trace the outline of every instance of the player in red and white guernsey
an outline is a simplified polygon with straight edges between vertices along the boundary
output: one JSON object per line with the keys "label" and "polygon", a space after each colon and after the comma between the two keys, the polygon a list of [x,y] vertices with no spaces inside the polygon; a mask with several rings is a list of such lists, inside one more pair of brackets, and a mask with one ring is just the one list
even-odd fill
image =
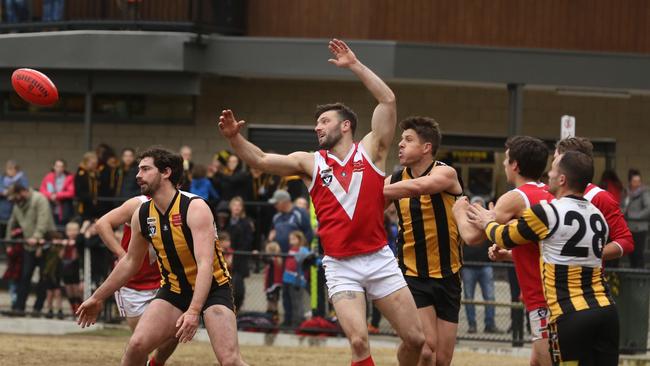
{"label": "player in red and white guernsey", "polygon": [[378,101],[371,120],[371,131],[358,144],[352,139],[356,126],[356,116],[351,109],[341,103],[319,106],[316,113],[316,131],[321,150],[315,153],[297,152],[287,155],[267,154],[244,138],[239,131],[245,122],[237,121],[231,110],[223,110],[219,124],[222,135],[228,139],[236,154],[250,166],[279,176],[300,175],[310,190],[319,224],[319,233],[325,256],[323,260],[329,294],[341,325],[350,343],[352,354],[352,365],[374,365],[369,351],[366,312],[366,295],[391,323],[402,340],[397,355],[400,365],[417,365],[424,337],[414,301],[393,254],[388,247],[383,225],[384,198],[383,193],[385,163],[396,127],[396,106],[394,93],[380,78],[360,62],[344,42],[334,39],[328,45],[334,57],[329,62],[352,71]]}
{"label": "player in red and white guernsey", "polygon": [[[600,210],[605,218],[609,229],[609,240],[607,245],[603,248],[602,259],[605,261],[614,260],[628,254],[634,252],[634,241],[619,205],[611,194],[590,182],[584,193],[584,197]],[[588,155],[593,158],[593,145],[587,138],[581,137],[572,137],[560,140],[556,144],[555,157],[569,151],[579,151]]]}
{"label": "player in red and white guernsey", "polygon": [[[115,295],[116,302],[121,316],[126,317],[128,325],[133,331],[149,303],[154,299],[160,286],[161,277],[158,266],[156,254],[151,244],[149,250],[149,255],[145,256],[141,267],[137,274],[130,279]],[[97,220],[96,226],[98,233],[107,247],[119,260],[125,255],[128,248],[131,236],[130,220],[134,212],[139,208],[140,204],[149,200],[147,196],[142,195],[128,199],[120,206],[112,210]],[[151,366],[164,364],[174,351],[178,343],[176,339],[172,339],[156,349],[147,364]],[[114,230],[123,225],[123,235],[120,243],[117,239]]]}
{"label": "player in red and white guernsey", "polygon": [[[543,183],[539,181],[546,167],[549,153],[546,144],[539,139],[527,136],[516,136],[509,139],[505,145],[506,150],[503,164],[508,183],[512,184],[518,187],[501,196],[494,207],[497,222],[503,224],[520,217],[524,210],[543,201],[552,201],[554,197]],[[540,269],[540,249],[538,243],[529,243],[509,250],[501,249],[495,246],[490,248],[489,255],[491,259],[500,261],[507,260],[514,262],[516,274],[521,290],[522,298],[531,324],[532,348],[530,365],[552,365],[548,340],[549,335],[547,327],[549,313],[544,295]],[[472,226],[467,222],[466,211],[468,204],[464,199],[454,207],[455,215],[459,221],[461,234],[468,244],[481,244],[486,238],[482,228]]]}

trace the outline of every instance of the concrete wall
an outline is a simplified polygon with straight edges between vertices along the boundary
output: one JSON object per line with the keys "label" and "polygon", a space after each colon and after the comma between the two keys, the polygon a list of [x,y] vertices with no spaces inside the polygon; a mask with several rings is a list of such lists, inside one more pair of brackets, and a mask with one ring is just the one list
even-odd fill
{"label": "concrete wall", "polygon": [[[228,146],[217,131],[216,119],[221,108],[232,108],[238,117],[254,124],[313,125],[313,111],[316,104],[341,101],[351,106],[359,114],[358,139],[368,131],[374,100],[360,83],[337,81],[324,82],[220,78],[209,78],[202,81],[202,94],[197,103],[197,116],[195,125],[138,125],[98,123],[94,127],[93,143],[106,142],[118,150],[126,146],[143,147],[153,144],[161,144],[175,150],[184,144],[194,147],[194,161],[207,163],[214,152]],[[650,149],[646,142],[650,133],[650,96],[633,96],[628,99],[560,96],[551,91],[525,91],[524,96],[524,133],[546,138],[556,138],[559,134],[559,119],[562,114],[574,114],[577,119],[577,134],[593,138],[612,138],[617,140],[617,155],[616,164],[619,175],[624,178],[629,167],[637,167],[650,178]],[[508,96],[505,88],[489,88],[419,85],[391,83],[398,99],[398,115],[400,119],[409,115],[428,115],[437,119],[445,132],[497,135],[504,136],[507,130]],[[0,122],[0,161],[16,158],[25,169],[33,185],[37,185],[55,157],[66,158],[72,171],[83,154],[82,123],[24,122]],[[395,152],[389,159],[389,167],[395,163]]]}

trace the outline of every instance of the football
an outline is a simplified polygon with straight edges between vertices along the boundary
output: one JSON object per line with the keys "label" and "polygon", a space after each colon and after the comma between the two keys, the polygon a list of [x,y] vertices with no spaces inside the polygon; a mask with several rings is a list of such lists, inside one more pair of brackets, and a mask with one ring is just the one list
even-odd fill
{"label": "football", "polygon": [[57,88],[51,80],[44,74],[36,70],[25,68],[14,70],[11,80],[13,88],[20,97],[26,101],[35,105],[42,106],[50,106],[56,103],[59,97]]}

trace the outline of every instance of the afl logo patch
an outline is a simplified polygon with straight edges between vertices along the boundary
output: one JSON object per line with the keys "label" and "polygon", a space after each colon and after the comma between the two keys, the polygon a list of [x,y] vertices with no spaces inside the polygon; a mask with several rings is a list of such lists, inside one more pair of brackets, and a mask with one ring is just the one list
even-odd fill
{"label": "afl logo patch", "polygon": [[320,176],[323,186],[327,187],[331,184],[333,176],[332,175],[332,169],[326,169],[321,171],[320,172]]}
{"label": "afl logo patch", "polygon": [[156,235],[157,231],[157,218],[155,217],[147,217],[146,221],[147,223],[149,236],[152,237]]}

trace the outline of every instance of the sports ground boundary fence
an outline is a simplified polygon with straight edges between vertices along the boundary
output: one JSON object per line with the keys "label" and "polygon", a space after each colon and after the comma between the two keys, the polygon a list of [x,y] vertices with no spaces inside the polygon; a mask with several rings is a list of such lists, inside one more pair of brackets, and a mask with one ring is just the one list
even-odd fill
{"label": "sports ground boundary fence", "polygon": [[[523,304],[520,300],[514,265],[508,262],[480,262],[464,261],[463,268],[492,268],[495,300],[484,300],[479,284],[475,288],[473,299],[468,299],[461,292],[461,307],[459,313],[458,340],[462,340],[510,343],[515,347],[521,347],[530,342],[530,329]],[[650,303],[650,269],[614,268],[607,267],[605,272],[618,307],[621,327],[621,351],[627,353],[644,353],[650,350],[648,338]],[[272,334],[279,332],[296,333],[298,328],[282,325],[283,316],[282,297],[279,302],[279,323],[272,323],[267,311],[267,301],[264,286],[264,258],[276,256],[287,258],[287,254],[271,255],[263,252],[264,236],[258,237],[256,251],[233,251],[234,258],[247,256],[251,274],[244,279],[245,291],[244,302],[237,314],[255,323],[239,324],[246,328]],[[327,299],[323,272],[320,267],[312,266],[304,270],[311,275],[305,291],[305,317],[314,316],[332,319],[335,315]],[[84,248],[81,261],[82,279],[84,283],[84,299],[99,285],[91,283],[92,264],[91,257],[91,248]],[[266,202],[244,202],[246,210],[254,221],[257,228],[263,227],[261,210],[271,205]],[[101,321],[122,322],[112,297],[107,300]],[[315,328],[303,327],[300,334],[310,334],[342,336],[341,328]],[[397,336],[386,319],[382,317],[377,328],[373,330],[373,334]],[[5,246],[23,240],[0,240],[0,279],[6,267]],[[486,306],[494,306],[494,324],[496,329],[485,332]],[[476,317],[476,332],[469,332],[467,307],[474,305]],[[125,198],[107,197],[98,197],[98,201],[111,202],[116,206],[123,202]],[[9,304],[0,303],[0,313],[12,315]],[[367,309],[368,324],[371,323],[373,308],[369,302]],[[33,275],[32,291],[38,288],[39,276]],[[7,281],[0,280],[0,289],[7,290]],[[624,265],[628,262],[623,257],[619,262]],[[57,227],[62,233],[65,227]],[[107,248],[104,253],[111,255]],[[27,304],[29,310],[31,300]]]}
{"label": "sports ground boundary fence", "polygon": [[[523,305],[510,286],[514,273],[512,263],[476,262],[465,262],[464,268],[491,267],[494,274],[494,301],[483,300],[478,285],[473,299],[462,298],[459,316],[458,339],[463,340],[510,343],[515,347],[521,347],[530,341],[530,332]],[[648,319],[650,288],[650,270],[619,268],[606,268],[606,275],[610,283],[610,289],[617,302],[621,324],[621,351],[628,353],[644,353],[649,350],[648,343]],[[264,253],[235,251],[233,256],[248,257],[251,271],[249,276],[243,280],[246,288],[243,305],[238,313],[239,319],[246,317],[249,321],[239,324],[243,328],[267,333],[271,335],[279,332],[342,336],[340,329],[335,326],[326,328],[314,327],[307,325],[300,328],[281,325],[283,314],[281,296],[279,303],[279,323],[270,322],[271,317],[266,314],[267,300],[264,288],[264,258],[276,256],[286,257],[288,255],[271,255]],[[304,292],[305,316],[321,316],[327,319],[336,316],[325,296],[324,283],[316,281],[321,268],[313,266],[305,271],[317,276],[312,278]],[[86,296],[97,286],[90,281],[92,267],[89,248],[85,248],[81,277],[83,281]],[[112,296],[107,301],[100,321],[112,323],[121,322]],[[495,310],[494,320],[498,332],[484,332],[483,326],[486,312],[485,306],[494,306]],[[469,333],[466,308],[475,305],[477,329],[475,333]],[[387,321],[382,317],[377,330],[373,330],[373,334],[395,336],[395,332]],[[5,316],[14,315],[10,310],[9,303],[0,303],[0,311]],[[373,310],[370,303],[367,308],[367,317],[370,325]],[[5,269],[6,259],[3,255],[0,259],[0,268]],[[1,281],[2,287],[5,292],[7,288],[6,281]],[[15,242],[2,240],[0,246]],[[264,320],[268,320],[250,323],[251,319]],[[71,320],[72,314],[67,312],[67,318]],[[27,305],[29,309],[33,300],[29,300]],[[309,293],[316,293],[315,298]]]}

